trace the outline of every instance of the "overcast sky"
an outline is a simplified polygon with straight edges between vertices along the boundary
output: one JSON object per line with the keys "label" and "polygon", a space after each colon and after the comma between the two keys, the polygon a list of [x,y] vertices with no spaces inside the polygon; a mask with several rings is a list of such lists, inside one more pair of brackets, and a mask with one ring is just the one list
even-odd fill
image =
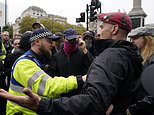
{"label": "overcast sky", "polygon": [[[74,24],[76,24],[76,18],[78,18],[80,17],[80,13],[85,11],[86,9],[86,4],[90,4],[91,0],[7,0],[8,2],[8,17],[9,17],[8,21],[14,23],[15,19],[20,16],[22,12],[30,6],[37,6],[43,9],[44,10],[49,14],[61,15],[62,16],[67,17],[69,23]],[[133,6],[133,0],[100,0],[102,3],[102,12],[107,12],[118,11],[119,8],[122,11],[120,12],[126,11],[127,14],[132,8]],[[153,10],[154,12],[153,0],[142,0],[142,7],[145,12],[148,16],[146,17],[145,22],[146,24],[150,23],[154,23],[154,15]],[[0,0],[1,2],[6,1],[4,0]]]}

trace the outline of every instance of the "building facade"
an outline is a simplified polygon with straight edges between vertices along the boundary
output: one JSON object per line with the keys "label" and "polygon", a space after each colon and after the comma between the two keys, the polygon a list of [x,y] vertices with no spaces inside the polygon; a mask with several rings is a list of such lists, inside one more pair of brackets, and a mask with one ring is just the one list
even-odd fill
{"label": "building facade", "polygon": [[50,19],[57,22],[62,23],[63,23],[67,22],[67,18],[65,17],[60,16],[51,14],[47,14],[46,11],[45,11],[39,7],[35,6],[31,6],[29,7],[24,11],[23,12],[20,17],[19,17],[15,20],[15,24],[13,24],[13,30],[14,34],[18,34],[19,32],[19,24],[21,21],[23,17],[28,16],[35,18],[39,21],[39,20]]}
{"label": "building facade", "polygon": [[2,29],[3,26],[5,26],[5,4],[1,2],[0,3],[0,28]]}

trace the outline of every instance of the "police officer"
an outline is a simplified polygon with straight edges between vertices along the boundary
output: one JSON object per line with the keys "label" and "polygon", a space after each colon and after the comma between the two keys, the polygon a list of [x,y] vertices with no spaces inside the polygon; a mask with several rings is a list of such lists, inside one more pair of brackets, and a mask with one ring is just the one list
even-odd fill
{"label": "police officer", "polygon": [[[74,89],[77,89],[80,85],[84,84],[81,77],[77,77],[71,76],[67,78],[59,77],[55,77],[53,78],[46,74],[44,70],[43,71],[44,65],[44,57],[50,56],[51,52],[50,47],[51,49],[51,43],[53,38],[57,37],[59,36],[53,36],[51,32],[47,29],[45,28],[41,28],[39,29],[35,29],[32,34],[30,39],[31,45],[31,50],[30,50],[25,53],[19,58],[16,60],[12,68],[12,76],[9,91],[11,94],[19,96],[24,95],[22,92],[23,88],[26,87],[30,88],[34,93],[36,93],[42,97],[59,97],[61,93],[66,93]],[[7,115],[12,115],[16,113],[19,113],[31,115],[36,115],[36,113],[31,111],[31,110],[24,108],[8,100],[7,105]]]}

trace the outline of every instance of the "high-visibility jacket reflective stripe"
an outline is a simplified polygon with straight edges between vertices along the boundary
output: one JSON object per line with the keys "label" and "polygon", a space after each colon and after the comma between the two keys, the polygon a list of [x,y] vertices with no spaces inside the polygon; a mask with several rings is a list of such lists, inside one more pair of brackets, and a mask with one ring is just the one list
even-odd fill
{"label": "high-visibility jacket reflective stripe", "polygon": [[[45,71],[41,70],[36,72],[35,73],[30,79],[29,77],[28,84],[28,88],[32,89],[32,85],[37,78],[41,76],[40,75],[44,73],[44,72]],[[40,86],[37,93],[40,95],[43,95],[45,87],[46,81],[49,77],[50,79],[50,76],[47,76],[47,75],[43,77],[40,83]]]}
{"label": "high-visibility jacket reflective stripe", "polygon": [[41,76],[40,75],[44,73],[44,72],[45,71],[41,70],[36,72],[35,73],[32,77],[29,78],[28,83],[28,88],[32,89],[32,85],[37,78]]}
{"label": "high-visibility jacket reflective stripe", "polygon": [[[37,78],[43,73],[45,72],[43,70],[39,70],[41,71],[37,71],[30,79],[29,77],[28,84],[28,88],[32,89],[32,85]],[[40,86],[38,90],[37,94],[42,95],[43,95],[45,87],[46,81],[49,77],[50,79],[50,76],[47,76],[47,75],[43,77],[40,83]],[[10,84],[10,88],[14,91],[21,93],[23,92],[23,86],[17,85],[12,84],[12,81]]]}
{"label": "high-visibility jacket reflective stripe", "polygon": [[23,93],[23,91],[24,87],[17,86],[11,83],[10,82],[10,87],[12,91],[15,91],[19,93]]}
{"label": "high-visibility jacket reflective stripe", "polygon": [[37,93],[38,94],[42,96],[43,96],[43,95],[45,88],[46,82],[49,77],[50,76],[44,76],[42,80],[41,81],[40,86]]}

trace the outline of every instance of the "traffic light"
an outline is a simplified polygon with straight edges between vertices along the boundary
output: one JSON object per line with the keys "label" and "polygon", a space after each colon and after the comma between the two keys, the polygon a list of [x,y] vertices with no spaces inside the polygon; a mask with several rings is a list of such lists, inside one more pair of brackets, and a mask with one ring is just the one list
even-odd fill
{"label": "traffic light", "polygon": [[76,23],[80,23],[80,18],[76,18]]}
{"label": "traffic light", "polygon": [[80,21],[81,22],[85,22],[85,12],[81,12],[83,13],[80,13],[80,18],[81,16]]}
{"label": "traffic light", "polygon": [[76,18],[76,23],[83,22],[85,22],[85,12],[81,12],[83,13],[80,13],[80,18]]}
{"label": "traffic light", "polygon": [[101,2],[98,0],[92,0],[91,2],[91,6],[93,6],[95,10],[96,8],[98,10],[100,7],[101,9]]}
{"label": "traffic light", "polygon": [[97,15],[96,17],[97,12],[96,9],[98,10],[100,7],[100,14],[101,12],[101,2],[98,0],[93,0],[91,1],[90,10],[90,20],[91,22],[97,19]]}
{"label": "traffic light", "polygon": [[97,12],[95,11],[95,7],[91,6],[90,7],[90,22],[91,22],[97,19],[97,15],[96,17]]}
{"label": "traffic light", "polygon": [[[97,0],[96,5],[96,6],[97,11],[100,7],[101,10],[101,2],[98,0]],[[101,11],[100,12],[101,14]]]}

